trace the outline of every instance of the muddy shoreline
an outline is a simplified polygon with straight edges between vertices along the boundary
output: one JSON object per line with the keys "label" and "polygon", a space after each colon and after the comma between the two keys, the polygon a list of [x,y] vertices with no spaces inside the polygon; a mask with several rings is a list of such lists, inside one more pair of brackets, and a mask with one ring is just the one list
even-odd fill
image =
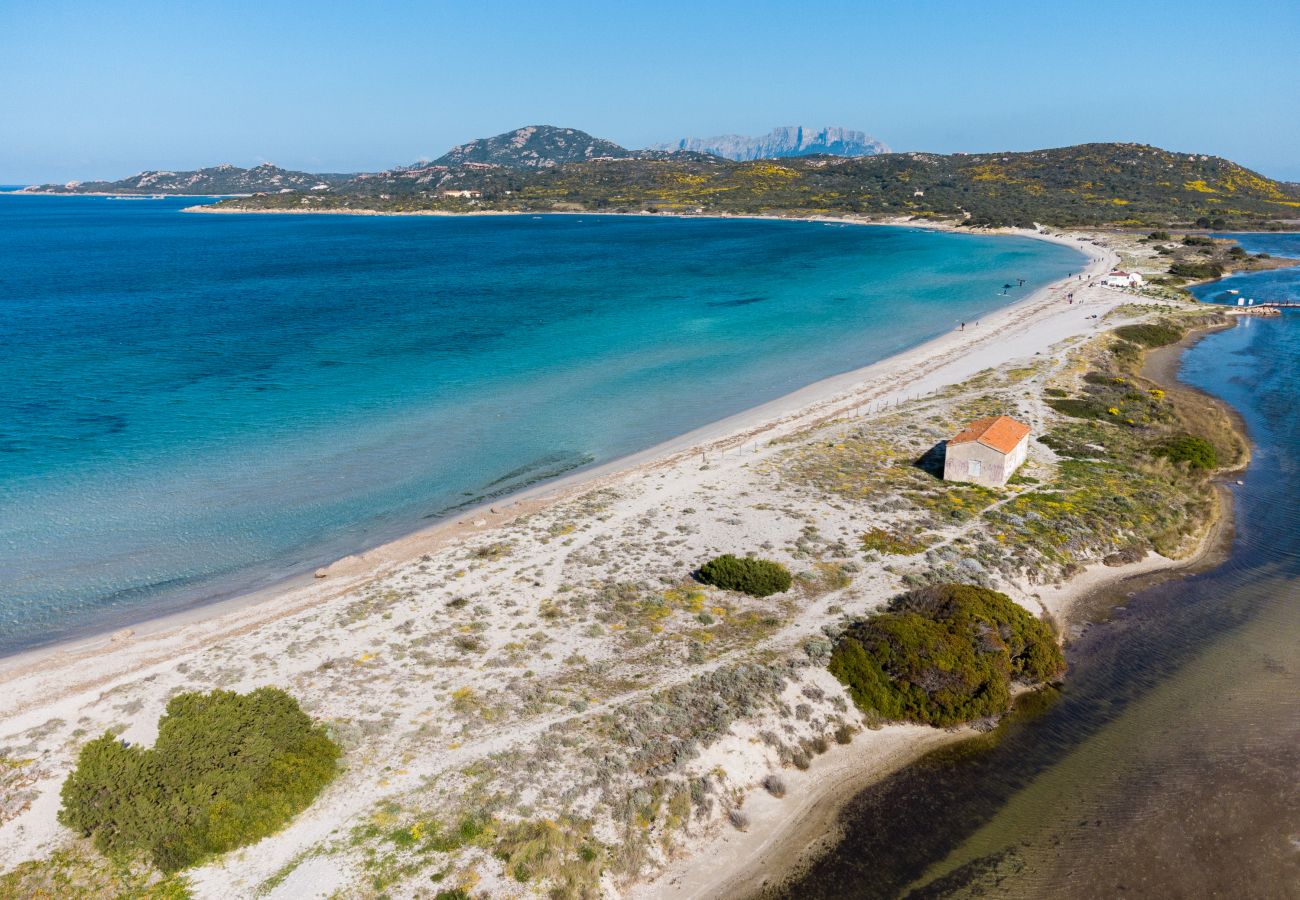
{"label": "muddy shoreline", "polygon": [[[1208,403],[1227,416],[1245,449],[1244,458],[1216,475],[1216,505],[1196,550],[1186,558],[1159,569],[1125,576],[1117,572],[1115,578],[1084,592],[1071,602],[1061,627],[1068,659],[1072,644],[1092,626],[1106,623],[1113,612],[1139,593],[1166,582],[1209,571],[1223,564],[1231,556],[1235,534],[1233,495],[1228,485],[1249,465],[1251,443],[1243,416],[1229,404],[1181,381],[1179,373],[1184,352],[1208,335],[1236,325],[1232,319],[1222,324],[1212,323],[1193,331],[1177,343],[1147,351],[1139,376],[1158,385],[1181,400]],[[818,804],[789,826],[787,836],[778,842],[753,873],[728,885],[729,894],[751,900],[785,896],[784,891],[840,844],[845,832],[844,813],[850,802],[865,790],[960,743],[996,739],[991,735],[972,735],[969,728],[949,729],[950,739],[924,753],[885,769],[864,770],[835,778],[833,785],[822,786],[833,802]]]}

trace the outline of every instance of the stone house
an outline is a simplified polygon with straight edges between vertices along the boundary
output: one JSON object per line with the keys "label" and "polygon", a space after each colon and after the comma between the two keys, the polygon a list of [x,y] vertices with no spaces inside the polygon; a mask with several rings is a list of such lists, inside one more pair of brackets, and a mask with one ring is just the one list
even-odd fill
{"label": "stone house", "polygon": [[1026,460],[1030,427],[1005,415],[973,421],[959,434],[946,443],[943,479],[950,481],[967,482],[994,487],[1004,486],[1012,474]]}

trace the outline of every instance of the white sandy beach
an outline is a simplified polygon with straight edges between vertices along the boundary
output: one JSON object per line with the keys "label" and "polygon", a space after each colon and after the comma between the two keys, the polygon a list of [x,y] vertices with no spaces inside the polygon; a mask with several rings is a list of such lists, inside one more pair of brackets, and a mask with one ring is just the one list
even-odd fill
{"label": "white sandy beach", "polygon": [[[59,789],[83,741],[116,726],[128,740],[149,743],[166,700],[179,691],[281,685],[311,713],[335,726],[347,751],[345,773],[285,831],[192,872],[195,894],[204,897],[251,897],[274,875],[273,897],[348,896],[366,875],[362,854],[347,836],[357,824],[452,807],[481,766],[492,764],[502,790],[517,792],[522,809],[557,816],[558,785],[602,841],[619,840],[587,763],[575,753],[530,757],[557,734],[576,747],[598,744],[598,717],[632,714],[668,688],[691,686],[707,675],[788,658],[843,614],[873,609],[898,589],[894,567],[873,561],[852,571],[847,583],[810,581],[798,598],[752,604],[740,597],[692,596],[682,577],[701,557],[763,546],[797,572],[822,573],[821,564],[786,549],[861,531],[851,507],[827,507],[814,522],[800,513],[779,467],[804,443],[909,413],[950,421],[965,401],[949,389],[987,371],[1022,366],[1034,386],[1062,376],[1065,352],[1116,323],[1111,311],[1142,298],[1089,283],[1121,259],[1088,235],[1031,235],[1077,247],[1089,257],[1083,276],[1050,286],[970,326],[865,368],[824,381],[628,458],[534,489],[329,566],[315,579],[150,622],[117,633],[0,660],[0,748],[24,762],[23,777],[0,810],[0,871],[68,845],[71,837],[55,820]],[[838,797],[962,733],[899,725],[865,732],[812,758],[807,770],[787,766],[788,747],[860,722],[837,682],[821,667],[795,667],[771,702],[736,718],[685,769],[711,781],[710,815],[698,814],[678,835],[651,833],[638,884],[606,876],[600,886],[609,895],[704,897],[728,895],[753,878],[801,822],[828,815]],[[1005,584],[1017,601],[1063,619],[1071,599],[1105,581],[1171,564],[1155,555],[1124,570],[1094,566],[1062,586]],[[595,585],[657,584],[685,605],[641,619],[587,614],[607,597]],[[470,853],[454,862],[453,878],[494,896],[528,896],[532,887],[505,877],[490,855]],[[782,771],[790,790],[780,801],[757,786],[772,770]],[[697,644],[708,649],[689,665],[664,650]],[[750,824],[744,832],[726,825],[727,810],[743,807]],[[1022,412],[1041,427],[1042,407],[1026,401]]]}

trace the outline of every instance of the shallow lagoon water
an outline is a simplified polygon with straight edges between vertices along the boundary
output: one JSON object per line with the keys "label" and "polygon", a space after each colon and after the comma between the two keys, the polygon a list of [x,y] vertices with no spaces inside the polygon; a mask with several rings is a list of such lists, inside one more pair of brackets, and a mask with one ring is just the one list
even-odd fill
{"label": "shallow lagoon water", "polygon": [[[181,214],[191,201],[2,196],[0,211],[0,654],[116,626],[265,585],[395,537],[464,507],[577,468],[617,459],[832,375],[869,364],[979,317],[1082,265],[1082,256],[1062,246],[1026,239],[790,222],[576,216],[448,218]],[[1027,283],[1002,296],[1002,284]]]}
{"label": "shallow lagoon water", "polygon": [[[1300,406],[1300,312],[1271,319],[1244,319],[1232,330],[1208,334],[1184,354],[1180,378],[1231,403],[1243,415],[1255,446],[1252,463],[1235,495],[1235,538],[1229,559],[1215,569],[1136,592],[1067,649],[1071,670],[1060,694],[1034,695],[993,734],[941,750],[860,793],[847,807],[839,825],[843,836],[828,854],[775,896],[806,898],[944,897],[1055,898],[1300,897],[1300,619],[1300,458]],[[1210,301],[1232,286],[1249,296],[1300,300],[1300,268],[1237,276],[1196,290]],[[1251,251],[1300,257],[1300,235],[1243,235],[1238,239]]]}

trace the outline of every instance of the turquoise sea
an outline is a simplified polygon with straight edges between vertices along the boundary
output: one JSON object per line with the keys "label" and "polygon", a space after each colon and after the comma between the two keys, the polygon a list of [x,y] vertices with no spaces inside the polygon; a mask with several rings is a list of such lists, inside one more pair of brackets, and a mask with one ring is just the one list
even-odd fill
{"label": "turquoise sea", "polygon": [[[879,360],[987,313],[1082,265],[1075,251],[1035,240],[791,222],[579,216],[481,218],[193,215],[179,212],[192,201],[0,195],[0,654],[112,627],[269,584],[413,530],[443,515],[573,469],[616,459],[824,378]],[[1003,297],[1002,285],[1026,281]]]}

